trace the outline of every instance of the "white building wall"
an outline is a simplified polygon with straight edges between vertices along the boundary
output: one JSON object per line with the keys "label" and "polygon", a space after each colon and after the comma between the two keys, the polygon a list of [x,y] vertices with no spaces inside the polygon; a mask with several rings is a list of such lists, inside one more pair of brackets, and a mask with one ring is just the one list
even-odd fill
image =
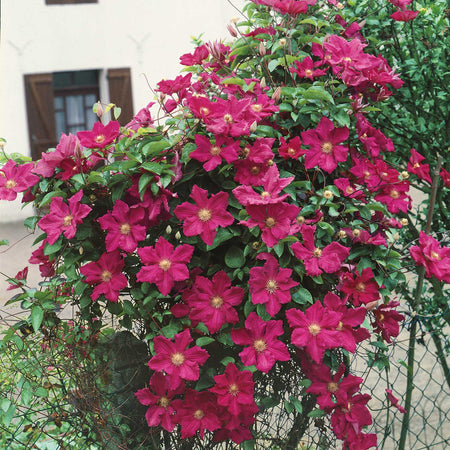
{"label": "white building wall", "polygon": [[[1,4],[0,127],[0,136],[7,140],[6,152],[30,155],[24,83],[24,74],[127,67],[131,68],[133,99],[135,112],[152,100],[153,96],[146,79],[153,87],[163,78],[173,78],[180,72],[179,56],[192,51],[191,36],[198,36],[203,33],[203,40],[228,39],[226,24],[239,13],[225,0],[98,0],[98,4],[46,5],[44,0],[2,0]],[[32,210],[21,211],[19,203],[0,201],[0,223],[19,220],[32,214]],[[233,0],[233,4],[240,7],[244,4],[243,0]]]}

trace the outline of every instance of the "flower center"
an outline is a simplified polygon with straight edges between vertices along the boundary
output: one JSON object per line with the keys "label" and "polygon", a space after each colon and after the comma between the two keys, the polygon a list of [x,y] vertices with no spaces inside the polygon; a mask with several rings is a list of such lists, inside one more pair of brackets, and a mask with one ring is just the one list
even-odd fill
{"label": "flower center", "polygon": [[393,189],[390,193],[390,197],[394,199],[398,199],[400,196],[399,192],[397,190]]}
{"label": "flower center", "polygon": [[194,416],[195,419],[200,420],[205,416],[205,413],[203,412],[204,411],[199,409],[195,411],[193,416]]}
{"label": "flower center", "polygon": [[224,302],[223,298],[219,296],[213,296],[210,301],[210,305],[214,308],[219,309],[221,308]]}
{"label": "flower center", "polygon": [[255,112],[260,112],[262,109],[262,105],[260,104],[253,104],[252,106],[251,104],[251,109]]}
{"label": "flower center", "polygon": [[332,393],[334,394],[335,393],[338,391],[339,387],[338,383],[334,382],[331,382],[327,384],[327,390]]}
{"label": "flower center", "polygon": [[360,236],[361,232],[359,229],[355,229],[353,230],[352,231],[352,235],[356,238]]}
{"label": "flower center", "polygon": [[64,217],[63,222],[63,226],[70,226],[71,224],[71,220],[72,222],[73,217],[72,215],[68,215]]}
{"label": "flower center", "polygon": [[289,147],[287,151],[287,153],[291,155],[292,156],[294,156],[296,153],[295,149],[294,149],[291,147]]}
{"label": "flower center", "polygon": [[131,229],[131,228],[130,224],[126,223],[122,224],[121,223],[120,229],[120,233],[124,235],[128,235],[130,233]]}
{"label": "flower center", "polygon": [[244,147],[246,148],[242,149],[240,153],[242,158],[243,159],[247,158],[250,153],[250,149],[248,147]]}
{"label": "flower center", "polygon": [[318,248],[315,248],[314,253],[313,251],[313,256],[317,258],[320,258],[322,254],[322,249]]}
{"label": "flower center", "polygon": [[420,164],[416,162],[413,166],[414,169],[418,169],[420,166]]}
{"label": "flower center", "polygon": [[380,322],[384,320],[385,317],[381,312],[378,317],[378,321]]}
{"label": "flower center", "polygon": [[112,273],[110,271],[106,270],[104,270],[101,275],[101,280],[104,282],[108,282],[110,281],[112,277]]}
{"label": "flower center", "polygon": [[269,217],[265,219],[265,226],[268,228],[270,228],[274,226],[276,222],[274,218],[270,217]]}
{"label": "flower center", "polygon": [[347,186],[345,190],[347,194],[351,194],[355,192],[355,189],[350,186]]}
{"label": "flower center", "polygon": [[260,173],[261,169],[259,166],[253,166],[250,171],[252,175],[258,175]]}
{"label": "flower center", "polygon": [[170,359],[171,359],[171,363],[176,366],[180,366],[184,363],[185,359],[185,357],[183,353],[179,352],[174,352],[176,353],[171,354]]}
{"label": "flower center", "polygon": [[304,216],[299,215],[298,217],[297,215],[296,221],[298,225],[300,225],[306,222],[304,221],[306,220]]}
{"label": "flower center", "polygon": [[359,292],[364,292],[366,287],[364,283],[360,282],[358,282],[355,287],[355,289]]}
{"label": "flower center", "polygon": [[239,392],[239,388],[237,384],[235,383],[231,383],[229,386],[228,390],[231,395],[236,397]]}
{"label": "flower center", "polygon": [[210,149],[210,154],[214,156],[218,156],[221,152],[221,148],[217,146],[212,146]]}
{"label": "flower center", "polygon": [[313,71],[309,69],[306,69],[305,72],[305,76],[307,77],[311,77],[313,75]]}
{"label": "flower center", "polygon": [[270,193],[266,191],[263,191],[260,195],[262,199],[264,199],[268,197],[270,197]]}
{"label": "flower center", "polygon": [[210,110],[209,109],[205,107],[201,107],[199,111],[200,111],[201,114],[205,116],[209,114],[210,112]]}
{"label": "flower center", "polygon": [[211,219],[212,215],[212,211],[210,209],[204,208],[200,208],[197,213],[197,217],[203,222],[209,221]]}
{"label": "flower center", "polygon": [[276,281],[272,279],[269,279],[267,282],[265,287],[268,292],[272,294],[276,292],[278,288],[278,285]]}
{"label": "flower center", "polygon": [[431,251],[430,253],[431,259],[435,260],[439,260],[440,261],[442,259],[440,255],[436,252],[435,251]]}
{"label": "flower center", "polygon": [[7,180],[5,185],[7,189],[11,189],[15,187],[17,184],[15,180],[11,179],[10,179],[8,180]]}
{"label": "flower center", "polygon": [[228,113],[229,114],[225,114],[223,118],[225,122],[230,124],[233,123],[233,119],[232,115]]}
{"label": "flower center", "polygon": [[343,60],[344,61],[349,62],[353,60],[351,58],[347,56],[348,57],[344,57]]}
{"label": "flower center", "polygon": [[264,352],[267,348],[267,344],[265,340],[263,339],[256,339],[253,343],[253,348],[254,348],[256,352],[260,353]]}
{"label": "flower center", "polygon": [[342,331],[343,327],[343,325],[342,321],[339,321],[338,325],[336,329],[338,331]]}
{"label": "flower center", "polygon": [[309,325],[308,330],[309,331],[311,335],[316,336],[320,333],[321,329],[320,325],[316,323],[313,323]]}
{"label": "flower center", "polygon": [[321,148],[323,153],[328,154],[332,153],[333,148],[333,144],[331,142],[327,141],[321,144]]}
{"label": "flower center", "polygon": [[166,408],[169,406],[170,402],[170,401],[167,397],[163,396],[157,402],[161,407]]}
{"label": "flower center", "polygon": [[95,142],[99,144],[104,142],[106,138],[105,135],[101,134],[102,135],[97,135],[94,140]]}
{"label": "flower center", "polygon": [[164,271],[168,271],[170,269],[171,265],[171,261],[168,259],[162,259],[159,263],[159,268],[163,270]]}

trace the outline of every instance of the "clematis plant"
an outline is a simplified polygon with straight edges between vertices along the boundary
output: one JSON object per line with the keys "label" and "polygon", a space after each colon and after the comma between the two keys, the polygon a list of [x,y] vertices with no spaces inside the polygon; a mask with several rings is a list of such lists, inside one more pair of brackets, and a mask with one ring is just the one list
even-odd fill
{"label": "clematis plant", "polygon": [[[397,337],[404,315],[397,311],[401,304],[390,298],[398,283],[405,280],[400,259],[404,250],[396,247],[395,233],[401,233],[411,206],[410,183],[400,171],[392,140],[372,123],[380,103],[404,85],[400,77],[381,55],[369,52],[362,25],[349,30],[338,2],[307,0],[253,0],[243,9],[247,19],[231,27],[236,37],[231,43],[202,43],[180,59],[188,73],[157,84],[163,117],[153,120],[148,105],[127,125],[96,123],[92,130],[77,132],[77,137],[63,135],[56,149],[36,163],[8,160],[0,171],[0,196],[12,201],[19,192],[42,211],[29,222],[43,230],[29,263],[38,264],[44,278],[63,280],[71,293],[66,299],[79,307],[80,320],[87,322],[95,333],[102,329],[108,314],[118,317],[120,326],[134,331],[148,351],[148,383],[142,385],[131,399],[145,406],[146,432],[157,446],[208,443],[264,439],[264,443],[300,442],[297,425],[274,437],[268,425],[285,413],[293,420],[310,417],[317,402],[329,427],[346,449],[363,449],[376,447],[376,436],[367,429],[371,425],[370,396],[364,392],[361,378],[352,375],[349,354],[360,351],[358,344],[368,339],[380,347]],[[419,246],[410,247],[411,257],[426,269],[426,276],[449,281],[448,251],[427,235],[420,235]],[[33,327],[48,326],[48,304],[35,297]],[[427,168],[418,152],[411,153],[410,172],[430,184]],[[390,2],[404,11],[407,3]]]}

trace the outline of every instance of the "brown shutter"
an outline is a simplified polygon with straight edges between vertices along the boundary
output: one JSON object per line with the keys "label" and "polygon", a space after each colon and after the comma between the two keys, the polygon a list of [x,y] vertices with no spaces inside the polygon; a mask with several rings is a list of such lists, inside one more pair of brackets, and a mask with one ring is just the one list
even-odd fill
{"label": "brown shutter", "polygon": [[24,79],[25,83],[28,123],[30,141],[31,155],[34,160],[39,159],[42,153],[48,149],[57,145],[56,135],[53,86],[52,73],[47,74],[41,74],[25,75]]}
{"label": "brown shutter", "polygon": [[110,102],[121,108],[121,114],[118,120],[122,126],[130,122],[134,115],[133,110],[133,106],[130,68],[122,68],[120,69],[109,69],[108,72],[109,92],[110,96]]}

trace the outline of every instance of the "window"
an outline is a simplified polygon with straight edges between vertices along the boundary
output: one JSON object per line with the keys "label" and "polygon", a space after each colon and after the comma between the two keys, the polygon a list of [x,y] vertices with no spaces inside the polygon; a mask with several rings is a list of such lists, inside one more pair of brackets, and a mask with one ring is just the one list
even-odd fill
{"label": "window", "polygon": [[[100,95],[99,82],[101,71],[97,70],[86,70],[82,71],[60,72],[40,74],[24,75],[27,108],[28,126],[32,159],[39,159],[42,152],[56,145],[62,133],[70,133],[74,134],[78,131],[91,129],[97,118],[92,111],[93,104],[100,98],[105,101]],[[118,105],[122,110],[119,121],[123,126],[133,118],[133,109],[131,83],[131,74],[129,68],[107,69],[106,76],[109,92],[109,101]]]}
{"label": "window", "polygon": [[92,3],[96,3],[99,1],[97,0],[46,0],[46,4],[49,5],[55,5],[74,4]]}

